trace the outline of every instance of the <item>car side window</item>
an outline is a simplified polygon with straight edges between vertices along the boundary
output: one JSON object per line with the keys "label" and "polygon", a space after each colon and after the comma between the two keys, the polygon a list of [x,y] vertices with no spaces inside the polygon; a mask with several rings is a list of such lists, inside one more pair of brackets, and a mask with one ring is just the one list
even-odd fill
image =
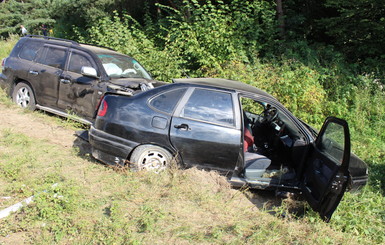
{"label": "car side window", "polygon": [[45,57],[42,57],[42,58],[39,63],[57,68],[63,69],[66,59],[66,50],[52,47],[46,47]]}
{"label": "car side window", "polygon": [[82,67],[86,66],[89,67],[94,67],[90,59],[84,55],[80,54],[76,52],[72,52],[68,68],[69,71],[81,74],[81,71]]}
{"label": "car side window", "polygon": [[41,48],[41,44],[40,46],[37,42],[26,42],[23,46],[19,54],[19,57],[27,60],[32,61],[36,58],[38,53]]}
{"label": "car side window", "polygon": [[158,95],[151,99],[150,104],[150,105],[158,110],[171,114],[174,110],[181,97],[183,96],[186,90],[187,89],[177,89],[175,90],[169,91]]}
{"label": "car side window", "polygon": [[222,92],[211,90],[199,89],[195,89],[182,111],[181,117],[194,119],[229,126],[234,126],[235,121],[234,118],[234,114],[232,97],[230,93]]}

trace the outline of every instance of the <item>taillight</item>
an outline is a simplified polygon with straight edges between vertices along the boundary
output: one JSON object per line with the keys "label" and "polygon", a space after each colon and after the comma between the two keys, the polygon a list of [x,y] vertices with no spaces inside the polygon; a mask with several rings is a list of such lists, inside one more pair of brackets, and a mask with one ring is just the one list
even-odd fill
{"label": "taillight", "polygon": [[97,115],[101,117],[105,116],[107,112],[108,106],[107,102],[105,102],[107,101],[103,99],[101,103],[99,108],[98,113]]}
{"label": "taillight", "polygon": [[4,69],[6,58],[3,58],[1,64],[2,69]]}

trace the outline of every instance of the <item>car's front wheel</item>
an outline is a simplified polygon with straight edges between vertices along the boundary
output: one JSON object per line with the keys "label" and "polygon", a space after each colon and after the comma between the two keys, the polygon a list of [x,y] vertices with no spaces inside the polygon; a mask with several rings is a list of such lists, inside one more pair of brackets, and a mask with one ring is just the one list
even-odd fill
{"label": "car's front wheel", "polygon": [[34,94],[32,88],[27,84],[23,82],[19,82],[15,87],[13,91],[12,98],[14,102],[18,105],[23,108],[27,108],[33,111],[34,110],[36,109],[36,104]]}
{"label": "car's front wheel", "polygon": [[145,170],[155,172],[157,173],[164,170],[170,165],[173,158],[172,154],[167,150],[161,147],[153,145],[141,145],[136,148],[132,154],[130,158],[131,168],[134,170]]}

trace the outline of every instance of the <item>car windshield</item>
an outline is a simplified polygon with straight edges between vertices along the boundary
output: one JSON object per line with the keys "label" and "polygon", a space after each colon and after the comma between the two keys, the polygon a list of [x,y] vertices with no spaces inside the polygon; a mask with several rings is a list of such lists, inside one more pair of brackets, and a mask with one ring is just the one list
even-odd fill
{"label": "car windshield", "polygon": [[107,75],[113,78],[139,78],[152,79],[148,73],[139,63],[139,62],[132,58],[127,56],[116,54],[97,54],[102,62],[103,66],[106,71]]}

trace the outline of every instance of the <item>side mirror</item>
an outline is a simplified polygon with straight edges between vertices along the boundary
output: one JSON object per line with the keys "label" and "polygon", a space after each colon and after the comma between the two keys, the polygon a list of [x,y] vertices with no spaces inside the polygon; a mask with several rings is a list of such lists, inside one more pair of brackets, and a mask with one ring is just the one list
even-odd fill
{"label": "side mirror", "polygon": [[91,77],[98,78],[96,69],[92,67],[83,66],[81,70],[81,73],[82,75]]}

